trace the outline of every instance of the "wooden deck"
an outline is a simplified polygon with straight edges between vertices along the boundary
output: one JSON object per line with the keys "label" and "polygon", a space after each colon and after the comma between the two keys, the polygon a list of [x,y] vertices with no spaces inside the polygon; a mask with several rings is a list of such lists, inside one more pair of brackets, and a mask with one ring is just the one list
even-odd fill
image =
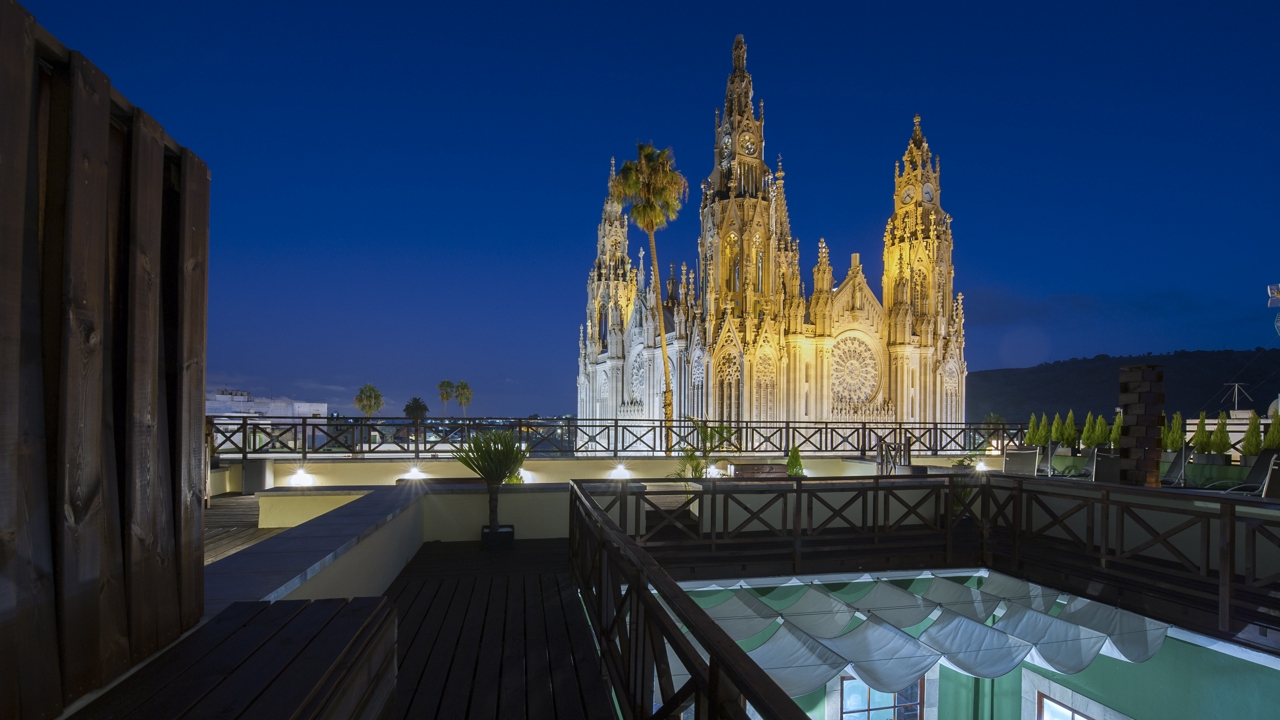
{"label": "wooden deck", "polygon": [[568,548],[566,540],[520,540],[510,553],[481,553],[478,543],[426,543],[385,593],[398,612],[398,681],[394,718],[580,718],[592,720],[617,716],[602,675],[591,631],[568,573]]}
{"label": "wooden deck", "polygon": [[251,495],[241,495],[237,492],[211,497],[209,506],[204,513],[204,545],[205,549],[204,564],[209,564],[282,532],[284,528],[258,528],[259,508],[257,496]]}

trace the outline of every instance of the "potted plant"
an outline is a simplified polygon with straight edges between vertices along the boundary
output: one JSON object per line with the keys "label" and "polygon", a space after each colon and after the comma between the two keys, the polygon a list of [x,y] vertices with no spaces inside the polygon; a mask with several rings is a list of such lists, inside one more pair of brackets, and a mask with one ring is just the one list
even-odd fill
{"label": "potted plant", "polygon": [[1070,449],[1072,455],[1078,455],[1078,445],[1080,438],[1080,433],[1075,423],[1073,410],[1069,409],[1067,417],[1062,427],[1061,434],[1061,442],[1065,447]]}
{"label": "potted plant", "polygon": [[1038,429],[1036,416],[1032,412],[1022,444],[1024,448],[1028,448],[1037,446],[1038,434]]}
{"label": "potted plant", "polygon": [[1262,442],[1262,449],[1267,449],[1280,451],[1280,412],[1272,414],[1271,421]]}
{"label": "potted plant", "polygon": [[1123,414],[1118,412],[1111,428],[1109,438],[1110,446],[1114,449],[1118,449],[1120,445],[1121,432],[1123,423]]}
{"label": "potted plant", "polygon": [[1241,465],[1249,467],[1253,466],[1262,448],[1262,436],[1259,416],[1255,413],[1251,413],[1248,426],[1241,445]]}
{"label": "potted plant", "polygon": [[1191,439],[1196,451],[1194,462],[1206,465],[1229,465],[1229,458],[1226,453],[1230,451],[1230,440],[1226,425],[1226,413],[1221,413],[1215,430],[1211,433],[1207,431],[1205,413],[1202,412],[1197,427],[1196,435]]}
{"label": "potted plant", "polygon": [[1185,425],[1181,412],[1177,412],[1168,421],[1162,431],[1161,437],[1163,450],[1161,460],[1165,462],[1175,462],[1185,443]]}
{"label": "potted plant", "polygon": [[805,474],[799,451],[797,446],[792,446],[788,454],[787,465],[787,475],[791,477],[803,477]]}
{"label": "potted plant", "polygon": [[501,485],[507,482],[519,482],[519,472],[527,456],[527,451],[515,439],[514,433],[507,431],[487,431],[473,434],[454,454],[455,459],[484,480],[488,489],[489,522],[481,531],[482,548],[486,550],[509,549],[514,545],[514,526],[498,524],[498,496]]}

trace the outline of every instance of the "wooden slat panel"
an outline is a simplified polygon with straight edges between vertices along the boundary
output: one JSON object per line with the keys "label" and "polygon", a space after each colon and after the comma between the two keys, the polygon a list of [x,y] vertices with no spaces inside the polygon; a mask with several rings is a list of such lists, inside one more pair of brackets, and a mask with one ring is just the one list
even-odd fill
{"label": "wooden slat panel", "polygon": [[530,717],[556,717],[552,692],[550,667],[540,577],[531,575],[526,577],[525,590],[525,635],[526,670],[525,679],[528,701],[528,712]]}
{"label": "wooden slat panel", "polygon": [[105,327],[106,218],[110,81],[80,54],[72,52],[70,64],[70,133],[62,290],[60,398],[56,407],[58,435],[54,517],[58,519],[55,541],[61,654],[64,699],[68,702],[116,677],[129,666],[128,638],[119,529],[117,487],[104,481],[103,417],[103,334]]}
{"label": "wooden slat panel", "polygon": [[[61,711],[62,701],[57,648],[45,452],[39,365],[39,293],[40,98],[34,86],[34,19],[17,3],[0,0],[0,529],[0,640],[0,717],[54,717]],[[34,368],[34,378],[24,376]]]}
{"label": "wooden slat panel", "polygon": [[160,656],[141,668],[120,685],[92,702],[75,714],[76,720],[115,720],[136,709],[188,671],[194,665],[212,652],[271,604],[264,602],[233,604]]}
{"label": "wooden slat panel", "polygon": [[174,561],[173,496],[169,474],[159,460],[159,426],[161,222],[163,194],[164,130],[142,110],[135,110],[132,124],[129,201],[128,284],[125,366],[125,474],[126,512],[128,532],[125,547],[125,566],[130,606],[130,644],[133,662],[137,663],[177,637],[181,631],[178,604],[177,570]]}
{"label": "wooden slat panel", "polygon": [[526,603],[524,595],[524,580],[537,581],[536,576],[512,575],[509,579],[504,640],[503,644],[498,709],[498,717],[504,719],[526,718],[526,690],[525,681],[526,673],[525,626]]}
{"label": "wooden slat panel", "polygon": [[481,639],[491,594],[492,578],[482,577],[477,580],[470,604],[457,641],[457,649],[452,658],[447,673],[447,678],[442,687],[443,692],[436,716],[446,718],[458,718],[465,717],[475,684],[475,675]]}
{"label": "wooden slat panel", "polygon": [[495,720],[498,706],[498,693],[485,685],[500,677],[504,629],[507,605],[508,579],[503,576],[496,576],[491,587],[482,636],[479,642],[479,661],[475,675],[477,681],[469,689],[472,695],[467,717],[473,720]]}
{"label": "wooden slat panel", "polygon": [[561,595],[556,576],[546,575],[540,577],[542,582],[542,596],[546,622],[546,649],[548,654],[556,717],[571,720],[575,718],[586,719],[578,681],[574,671],[572,649],[561,603]]}
{"label": "wooden slat panel", "polygon": [[307,605],[308,601],[278,601],[270,605],[180,675],[169,682],[156,694],[124,718],[131,720],[151,720],[157,718],[175,718],[214,688],[230,673],[279,631]]}
{"label": "wooden slat panel", "polygon": [[[473,578],[465,578],[458,581],[457,588],[449,605],[447,613],[435,615],[442,623],[428,654],[422,652],[414,653],[407,657],[402,669],[407,678],[429,678],[435,680],[447,678],[450,665],[457,651],[459,639],[467,608],[472,604],[477,581]],[[410,704],[396,708],[411,718],[426,717],[436,717],[444,683],[436,681],[419,682]],[[426,661],[419,671],[413,659],[424,657]],[[417,643],[422,642],[421,634]]]}
{"label": "wooden slat panel", "polygon": [[382,598],[355,598],[346,604],[307,647],[306,651],[292,662],[269,688],[253,701],[239,720],[275,720],[283,716],[285,708],[298,708],[325,700],[323,696],[349,653],[358,654],[362,649],[359,644],[366,641],[365,630],[380,618],[379,610],[386,601]]}
{"label": "wooden slat panel", "polygon": [[185,148],[182,155],[180,225],[179,304],[178,387],[169,390],[178,393],[177,437],[173,439],[178,469],[175,491],[175,531],[182,628],[193,627],[204,613],[203,533],[202,518],[207,469],[204,446],[208,231],[209,219],[209,172],[204,162]]}
{"label": "wooden slat panel", "polygon": [[298,716],[305,720],[315,718],[326,720],[384,720],[392,715],[390,708],[396,689],[397,673],[396,658],[397,630],[393,608],[381,606],[354,645],[358,652],[349,652],[335,671],[316,691],[315,699],[324,701],[309,703]]}
{"label": "wooden slat panel", "polygon": [[[213,690],[193,704],[193,708],[182,717],[187,720],[238,717],[258,695],[271,686],[292,662],[309,647],[348,601],[340,599],[321,599],[310,602],[274,635],[251,655],[226,675]],[[316,682],[313,675],[309,682]]]}

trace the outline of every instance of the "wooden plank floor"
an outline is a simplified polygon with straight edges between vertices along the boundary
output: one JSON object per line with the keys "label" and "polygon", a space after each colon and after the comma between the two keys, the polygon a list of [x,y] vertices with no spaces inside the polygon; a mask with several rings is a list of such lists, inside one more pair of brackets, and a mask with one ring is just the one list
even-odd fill
{"label": "wooden plank floor", "polygon": [[568,549],[566,540],[519,540],[509,553],[481,553],[478,543],[425,543],[385,593],[397,609],[399,666],[395,718],[575,718],[590,719],[618,717],[603,679],[592,635],[579,599],[568,574]]}
{"label": "wooden plank floor", "polygon": [[204,511],[204,526],[205,566],[281,532],[284,528],[258,528],[259,508],[257,496],[251,495],[245,496],[238,493],[230,493],[210,498],[210,506]]}

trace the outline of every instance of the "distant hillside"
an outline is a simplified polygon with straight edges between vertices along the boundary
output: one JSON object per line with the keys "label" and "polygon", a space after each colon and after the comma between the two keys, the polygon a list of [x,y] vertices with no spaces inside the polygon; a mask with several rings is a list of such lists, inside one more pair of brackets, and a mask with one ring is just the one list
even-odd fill
{"label": "distant hillside", "polygon": [[1185,417],[1194,417],[1204,410],[1215,416],[1218,411],[1232,408],[1230,397],[1223,401],[1227,382],[1242,382],[1254,402],[1248,402],[1242,395],[1240,407],[1257,410],[1261,415],[1280,392],[1280,349],[1258,350],[1178,351],[1170,354],[1122,357],[1100,356],[1045,363],[1034,367],[978,371],[968,374],[966,411],[968,421],[980,421],[993,411],[1011,422],[1026,422],[1032,412],[1046,413],[1048,417],[1074,409],[1077,421],[1082,422],[1087,412],[1112,414],[1117,405],[1119,368],[1139,364],[1163,365],[1166,388],[1166,407],[1169,412],[1181,411]]}

